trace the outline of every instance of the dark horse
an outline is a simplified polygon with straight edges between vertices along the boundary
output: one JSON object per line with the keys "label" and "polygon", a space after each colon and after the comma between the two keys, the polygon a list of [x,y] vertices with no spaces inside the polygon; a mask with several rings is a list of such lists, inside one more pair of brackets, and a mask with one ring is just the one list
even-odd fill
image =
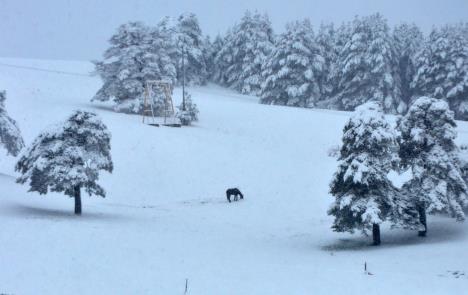
{"label": "dark horse", "polygon": [[227,199],[230,203],[231,201],[231,196],[234,196],[234,201],[238,201],[238,199],[239,195],[241,200],[242,199],[245,197],[243,195],[238,188],[229,188],[231,189],[227,189],[226,194]]}

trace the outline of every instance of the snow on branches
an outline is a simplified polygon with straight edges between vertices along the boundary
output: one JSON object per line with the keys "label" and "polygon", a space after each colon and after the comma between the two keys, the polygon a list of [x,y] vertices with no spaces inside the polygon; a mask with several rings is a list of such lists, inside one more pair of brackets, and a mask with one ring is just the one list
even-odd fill
{"label": "snow on branches", "polygon": [[410,196],[414,207],[420,212],[420,216],[425,218],[425,213],[446,213],[459,220],[465,220],[464,207],[468,206],[467,187],[460,166],[458,149],[455,143],[456,133],[454,115],[445,101],[427,97],[421,97],[414,102],[407,114],[399,121],[400,139],[400,155],[403,166],[411,169],[413,177],[402,189]]}
{"label": "snow on branches", "polygon": [[[376,102],[369,102],[357,108],[354,114],[344,127],[338,169],[330,186],[330,193],[335,197],[335,201],[329,210],[329,214],[335,217],[333,229],[340,232],[347,231],[352,232],[357,229],[367,233],[389,218],[394,206],[394,198],[396,194],[396,190],[387,175],[398,163],[398,149],[395,132],[385,118],[380,103]],[[377,244],[376,236],[373,241]]]}
{"label": "snow on branches", "polygon": [[55,192],[62,192],[66,195],[77,198],[80,194],[80,189],[83,188],[90,195],[105,197],[105,190],[97,183],[99,176],[99,171],[103,170],[112,173],[113,165],[110,152],[110,142],[111,136],[107,128],[95,114],[84,111],[75,111],[65,122],[57,125],[52,128],[41,133],[23,153],[16,166],[16,170],[22,175],[18,177],[17,182],[23,184],[28,184],[29,191],[47,195],[49,190]]}
{"label": "snow on branches", "polygon": [[0,91],[0,145],[4,146],[8,154],[16,157],[24,146],[24,143],[18,126],[16,122],[10,117],[6,111],[5,103],[6,97],[6,91]]}

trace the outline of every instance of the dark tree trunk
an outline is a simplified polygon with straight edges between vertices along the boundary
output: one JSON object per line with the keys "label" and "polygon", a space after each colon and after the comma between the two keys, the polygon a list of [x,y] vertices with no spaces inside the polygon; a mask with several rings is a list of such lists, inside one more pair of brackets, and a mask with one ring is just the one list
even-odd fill
{"label": "dark tree trunk", "polygon": [[419,215],[419,219],[420,223],[424,226],[424,230],[418,232],[418,236],[423,237],[425,237],[427,233],[427,221],[426,210],[424,204],[419,206],[418,211]]}
{"label": "dark tree trunk", "polygon": [[373,224],[372,235],[373,233],[373,245],[376,246],[380,245],[381,241],[380,236],[380,226],[377,224]]}
{"label": "dark tree trunk", "polygon": [[82,210],[81,201],[81,189],[78,185],[74,187],[74,193],[75,205],[75,209],[74,211],[76,215],[81,215]]}

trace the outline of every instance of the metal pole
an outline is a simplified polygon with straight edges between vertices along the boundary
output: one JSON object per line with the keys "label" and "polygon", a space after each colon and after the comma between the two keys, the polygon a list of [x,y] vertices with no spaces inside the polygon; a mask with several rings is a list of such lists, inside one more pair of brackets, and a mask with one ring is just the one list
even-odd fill
{"label": "metal pole", "polygon": [[185,39],[184,37],[184,42],[182,52],[182,59],[183,77],[182,79],[183,95],[182,110],[184,111],[186,110],[185,101],[185,60]]}

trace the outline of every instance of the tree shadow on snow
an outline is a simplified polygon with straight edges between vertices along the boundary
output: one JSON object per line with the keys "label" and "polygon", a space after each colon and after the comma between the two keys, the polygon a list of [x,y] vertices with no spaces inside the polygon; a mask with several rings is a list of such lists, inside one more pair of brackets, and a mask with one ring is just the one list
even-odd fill
{"label": "tree shadow on snow", "polygon": [[341,239],[328,245],[322,246],[321,249],[325,251],[356,251],[373,249],[378,250],[399,247],[413,246],[430,244],[449,243],[467,239],[467,225],[448,219],[439,219],[438,221],[430,224],[429,225],[427,237],[419,237],[417,231],[407,231],[398,229],[392,230],[388,229],[381,232],[381,237],[382,241],[379,247],[372,246],[372,237],[366,237],[361,235],[355,234],[355,238],[347,238]]}
{"label": "tree shadow on snow", "polygon": [[116,112],[112,106],[107,104],[91,103],[85,103],[81,105],[83,106],[82,107],[90,108],[91,109],[95,109],[97,110],[109,112],[116,113]]}
{"label": "tree shadow on snow", "polygon": [[68,220],[75,219],[75,220],[92,221],[107,221],[111,222],[118,221],[122,221],[128,219],[126,216],[124,216],[113,214],[105,213],[87,212],[85,207],[81,216],[78,216],[73,213],[73,208],[69,211],[57,209],[37,207],[21,204],[10,204],[3,210],[3,214],[7,214],[12,216],[19,217],[41,219]]}

